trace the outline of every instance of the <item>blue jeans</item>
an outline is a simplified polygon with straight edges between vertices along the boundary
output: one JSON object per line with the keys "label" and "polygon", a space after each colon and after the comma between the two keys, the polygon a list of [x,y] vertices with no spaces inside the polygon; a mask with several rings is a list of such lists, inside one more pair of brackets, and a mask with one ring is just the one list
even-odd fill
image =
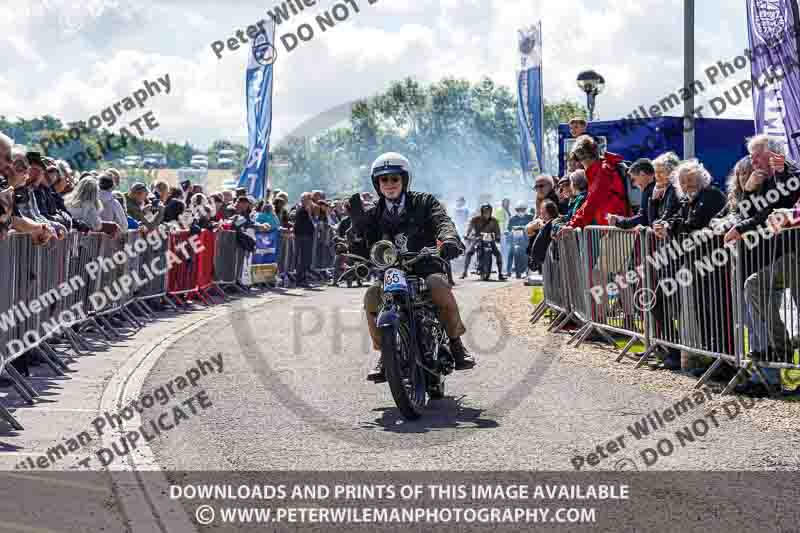
{"label": "blue jeans", "polygon": [[[756,327],[753,318],[752,306],[745,302],[745,325],[748,329],[749,347],[751,351],[765,352],[767,348],[766,338],[766,324],[761,324],[761,327]],[[762,368],[761,370],[767,382],[772,385],[781,385],[780,373],[779,369],[773,368]],[[757,373],[753,372],[750,376],[751,383],[760,383]]]}

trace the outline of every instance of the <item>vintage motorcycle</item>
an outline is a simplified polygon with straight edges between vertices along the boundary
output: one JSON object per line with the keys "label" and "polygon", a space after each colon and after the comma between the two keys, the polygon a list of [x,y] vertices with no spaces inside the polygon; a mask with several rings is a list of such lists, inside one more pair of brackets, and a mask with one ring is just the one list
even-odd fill
{"label": "vintage motorcycle", "polygon": [[429,399],[441,399],[445,393],[445,377],[454,371],[455,361],[449,347],[449,340],[439,318],[423,276],[415,273],[415,267],[426,262],[434,262],[440,265],[451,279],[450,265],[439,254],[437,248],[426,248],[418,252],[399,252],[391,241],[380,241],[371,248],[370,260],[353,254],[342,254],[354,262],[354,274],[361,279],[366,279],[370,273],[377,274],[383,285],[384,303],[376,322],[382,333],[381,350],[386,377],[395,403],[405,419],[412,420],[419,418],[429,406]]}
{"label": "vintage motorcycle", "polygon": [[480,242],[477,249],[477,263],[478,271],[483,281],[489,281],[492,271],[493,249],[495,238],[494,233],[490,233],[482,232],[480,238]]}

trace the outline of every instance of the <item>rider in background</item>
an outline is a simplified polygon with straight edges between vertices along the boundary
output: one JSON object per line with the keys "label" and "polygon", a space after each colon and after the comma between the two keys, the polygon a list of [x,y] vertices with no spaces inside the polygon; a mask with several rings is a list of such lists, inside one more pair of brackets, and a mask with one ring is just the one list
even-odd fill
{"label": "rider in background", "polygon": [[513,242],[513,237],[511,234],[513,227],[526,227],[529,223],[533,221],[533,216],[527,213],[528,210],[525,201],[521,201],[516,204],[515,211],[516,214],[509,219],[506,229],[512,244],[506,256],[507,264],[507,271],[506,275],[510,278],[514,255]]}
{"label": "rider in background", "polygon": [[480,243],[480,238],[482,233],[490,233],[494,234],[494,241],[492,244],[493,254],[496,260],[498,269],[498,280],[505,281],[502,265],[502,256],[497,246],[500,241],[501,233],[499,224],[496,218],[492,216],[492,205],[488,203],[480,206],[480,215],[475,217],[471,221],[467,233],[467,238],[474,235],[476,239],[469,246],[466,256],[464,270],[460,279],[466,279],[472,257]]}
{"label": "rider in background", "polygon": [[[410,162],[402,155],[390,152],[379,156],[373,164],[371,172],[372,183],[379,197],[378,203],[365,208],[360,194],[353,195],[350,200],[352,230],[363,236],[367,250],[380,240],[390,240],[402,251],[417,252],[425,248],[438,247],[442,258],[448,261],[461,255],[464,249],[455,226],[443,207],[431,194],[409,190],[413,175]],[[460,337],[467,331],[460,317],[459,308],[448,279],[440,264],[430,261],[415,270],[424,276],[441,321],[450,341],[450,350],[454,358],[456,371],[472,368],[476,362],[464,346]],[[369,332],[376,350],[381,350],[381,332],[377,325],[377,316],[383,304],[382,278],[365,292],[364,302]],[[376,383],[386,382],[382,358],[373,371],[368,374],[367,379]]]}
{"label": "rider in background", "polygon": [[455,208],[454,209],[454,215],[453,219],[460,235],[464,235],[467,229],[467,225],[469,221],[469,210],[467,207],[465,198],[462,196],[457,199]]}
{"label": "rider in background", "polygon": [[525,226],[533,220],[533,216],[528,213],[528,209],[526,204],[523,200],[517,203],[515,210],[515,215],[510,218],[507,225],[507,231],[510,232],[513,227],[521,226]]}

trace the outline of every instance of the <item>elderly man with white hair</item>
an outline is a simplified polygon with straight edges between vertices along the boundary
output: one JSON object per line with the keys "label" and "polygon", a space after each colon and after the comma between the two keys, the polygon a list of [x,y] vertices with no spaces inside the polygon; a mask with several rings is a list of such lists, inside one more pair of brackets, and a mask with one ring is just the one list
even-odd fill
{"label": "elderly man with white hair", "polygon": [[747,148],[752,160],[753,172],[745,184],[745,201],[739,203],[739,211],[736,224],[725,236],[725,242],[737,241],[744,234],[766,225],[769,215],[777,209],[787,209],[792,207],[800,197],[800,169],[793,163],[785,159],[782,142],[764,134],[755,136],[748,140]]}
{"label": "elderly man with white hair", "polygon": [[[750,352],[748,356],[751,360],[793,364],[794,348],[786,326],[781,318],[780,310],[784,305],[784,295],[788,287],[796,304],[800,304],[800,276],[797,253],[797,244],[793,242],[795,235],[783,234],[776,238],[768,239],[751,239],[758,243],[752,250],[746,250],[743,263],[745,280],[744,291],[750,328]],[[733,241],[768,225],[775,226],[774,217],[797,205],[800,198],[800,169],[792,162],[786,160],[781,143],[766,135],[758,135],[749,140],[747,145],[751,158],[753,170],[743,187],[744,195],[737,205],[739,213],[735,213],[735,225],[726,236],[726,240]],[[737,389],[738,392],[759,395],[765,394],[766,390],[760,385],[752,381]],[[776,372],[767,372],[768,381],[775,383],[779,380]],[[785,310],[786,319],[791,323],[791,308]]]}
{"label": "elderly man with white hair", "polygon": [[[682,162],[675,170],[672,178],[680,203],[677,209],[673,210],[668,219],[656,221],[653,227],[658,238],[665,239],[668,235],[681,241],[691,233],[709,227],[711,222],[726,205],[726,197],[713,183],[711,175],[699,161],[694,159]],[[706,350],[733,355],[733,336],[729,302],[723,270],[718,268],[704,275],[695,269],[695,256],[688,254],[684,257],[684,267],[693,273],[693,281],[691,289],[693,294],[693,302],[687,302],[695,312],[697,323],[693,329],[699,333],[701,343]],[[665,368],[672,369],[680,368],[680,362],[677,358],[677,354],[670,353],[664,361]],[[709,246],[702,251],[709,254],[714,242],[709,241]]]}
{"label": "elderly man with white hair", "polygon": [[698,160],[694,159],[683,162],[672,175],[673,184],[681,204],[668,215],[669,219],[656,221],[653,226],[658,238],[666,238],[668,233],[674,236],[681,234],[687,234],[708,227],[712,219],[725,207],[726,197],[713,183],[711,175]]}

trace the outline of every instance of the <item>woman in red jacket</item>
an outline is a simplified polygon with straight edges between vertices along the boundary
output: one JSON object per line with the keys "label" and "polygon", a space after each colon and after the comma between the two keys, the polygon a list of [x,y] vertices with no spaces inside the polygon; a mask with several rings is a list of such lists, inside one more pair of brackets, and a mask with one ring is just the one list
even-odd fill
{"label": "woman in red jacket", "polygon": [[617,165],[623,161],[622,156],[608,152],[600,159],[599,147],[590,136],[585,135],[578,138],[572,152],[584,167],[588,183],[588,192],[586,200],[570,221],[559,233],[559,238],[570,231],[590,225],[607,225],[607,216],[611,214],[627,217],[631,214],[623,179],[617,169]]}

